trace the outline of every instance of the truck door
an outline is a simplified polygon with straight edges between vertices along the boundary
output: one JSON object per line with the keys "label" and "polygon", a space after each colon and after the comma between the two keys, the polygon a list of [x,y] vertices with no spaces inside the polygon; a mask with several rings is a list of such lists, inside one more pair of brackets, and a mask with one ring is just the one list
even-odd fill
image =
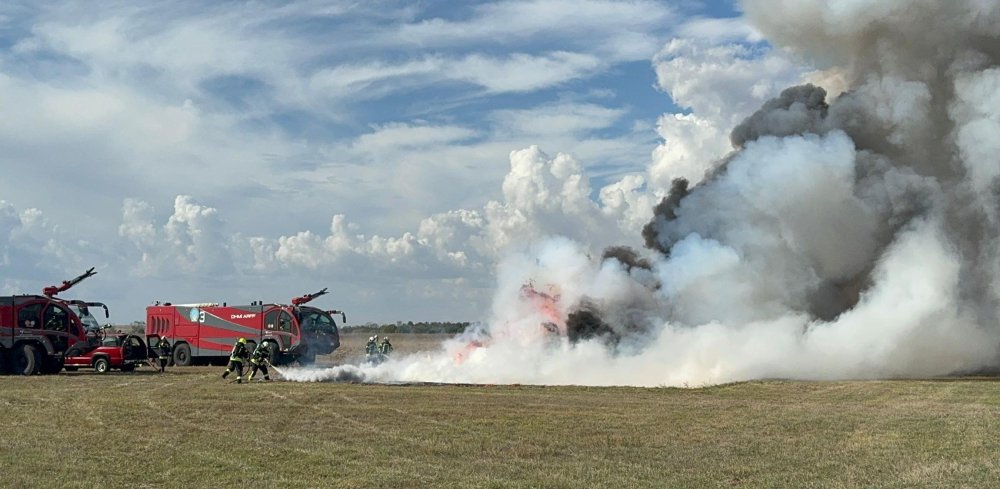
{"label": "truck door", "polygon": [[55,303],[50,303],[44,310],[42,320],[43,327],[55,351],[64,352],[69,348],[69,339],[71,335],[71,314],[69,310],[61,304]]}
{"label": "truck door", "polygon": [[277,341],[281,351],[287,351],[292,345],[292,341],[294,333],[294,321],[290,313],[279,308],[274,308],[266,313],[264,319],[264,336],[270,336]]}

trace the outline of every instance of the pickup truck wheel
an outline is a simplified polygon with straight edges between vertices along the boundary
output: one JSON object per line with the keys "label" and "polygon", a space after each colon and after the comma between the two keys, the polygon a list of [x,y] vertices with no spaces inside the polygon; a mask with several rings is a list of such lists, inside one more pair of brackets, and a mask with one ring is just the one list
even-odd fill
{"label": "pickup truck wheel", "polygon": [[39,372],[41,365],[41,356],[38,350],[34,345],[28,344],[22,344],[14,348],[11,363],[11,369],[15,374],[26,375],[33,375]]}
{"label": "pickup truck wheel", "polygon": [[104,358],[100,358],[94,361],[94,368],[95,372],[100,373],[107,373],[110,369],[110,364],[108,360]]}
{"label": "pickup truck wheel", "polygon": [[190,346],[186,343],[181,343],[176,345],[173,354],[174,366],[187,366],[191,365],[192,359]]}

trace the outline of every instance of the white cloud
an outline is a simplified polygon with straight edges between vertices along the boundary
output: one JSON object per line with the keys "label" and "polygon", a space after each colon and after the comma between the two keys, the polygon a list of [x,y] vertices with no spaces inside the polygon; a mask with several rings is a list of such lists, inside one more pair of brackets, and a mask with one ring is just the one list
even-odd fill
{"label": "white cloud", "polygon": [[469,128],[454,126],[440,126],[414,125],[402,123],[392,123],[375,127],[373,132],[361,135],[353,141],[352,148],[359,151],[375,153],[398,150],[407,150],[459,143],[474,137],[477,133]]}
{"label": "white cloud", "polygon": [[565,103],[518,110],[498,110],[493,112],[492,117],[500,133],[541,138],[557,137],[561,135],[583,135],[590,131],[609,128],[626,115],[626,110],[593,104],[575,103]]}
{"label": "white cloud", "polygon": [[107,248],[105,242],[87,240],[92,237],[75,235],[52,223],[41,210],[34,208],[19,210],[10,202],[0,199],[0,274],[3,278],[3,288],[7,293],[38,294],[44,286],[59,282],[70,277],[64,276],[113,259],[114,251]]}
{"label": "white cloud", "polygon": [[592,55],[567,52],[553,52],[538,56],[523,54],[514,54],[505,59],[499,59],[478,55],[469,56],[447,67],[447,71],[457,78],[475,83],[492,92],[531,91],[552,86],[594,73],[602,64],[599,59]]}
{"label": "white cloud", "polygon": [[182,275],[201,277],[224,275],[232,272],[233,262],[230,250],[233,246],[225,230],[225,223],[219,217],[216,209],[198,204],[189,196],[179,195],[174,202],[173,213],[161,228],[153,222],[154,209],[147,203],[131,199],[125,201],[123,209],[123,220],[118,233],[130,241],[141,254],[141,259],[135,271],[139,277]]}
{"label": "white cloud", "polygon": [[666,45],[653,60],[659,86],[678,104],[691,110],[689,114],[664,114],[658,122],[658,131],[664,142],[654,150],[654,161],[649,171],[651,182],[659,189],[668,189],[673,178],[684,177],[693,183],[701,180],[714,163],[730,151],[729,130],[781,90],[802,80],[804,70],[778,51],[765,47],[751,47],[737,43],[714,44],[703,40],[675,39]]}
{"label": "white cloud", "polygon": [[[592,49],[618,59],[641,59],[650,55],[652,51],[640,52],[630,48],[636,43],[638,33],[652,32],[667,26],[675,13],[663,3],[648,1],[618,2],[597,0],[575,1],[566,0],[544,1],[537,0],[523,1],[518,0],[497,2],[475,7],[471,18],[464,21],[451,21],[438,18],[403,26],[398,33],[401,39],[422,46],[465,44],[478,42],[507,44],[545,39],[569,39],[576,43],[592,45]],[[651,50],[656,46],[644,41],[643,46]]]}
{"label": "white cloud", "polygon": [[719,44],[725,42],[737,41],[758,42],[763,40],[761,34],[743,18],[739,17],[732,18],[696,18],[686,21],[677,29],[676,33],[680,38],[696,39],[704,41],[708,41]]}

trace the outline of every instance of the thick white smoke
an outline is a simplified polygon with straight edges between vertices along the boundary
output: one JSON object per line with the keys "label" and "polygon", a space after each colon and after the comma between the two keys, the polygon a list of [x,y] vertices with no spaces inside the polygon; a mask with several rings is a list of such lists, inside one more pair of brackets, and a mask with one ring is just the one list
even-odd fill
{"label": "thick white smoke", "polygon": [[[643,233],[651,250],[643,256],[631,250],[596,251],[565,238],[551,238],[498,264],[493,312],[486,325],[446,342],[439,351],[393,359],[379,366],[352,366],[323,370],[284,370],[283,375],[294,380],[333,380],[624,385],[699,385],[759,378],[833,379],[931,376],[996,368],[1000,363],[1000,105],[1000,1],[844,1],[745,1],[747,16],[773,43],[846,84],[843,94],[808,85],[789,88],[737,125],[729,136],[734,150],[716,161],[706,175],[675,182]],[[691,160],[678,160],[684,169],[667,171],[670,161],[661,157],[651,168],[653,182],[664,175],[692,175]]]}

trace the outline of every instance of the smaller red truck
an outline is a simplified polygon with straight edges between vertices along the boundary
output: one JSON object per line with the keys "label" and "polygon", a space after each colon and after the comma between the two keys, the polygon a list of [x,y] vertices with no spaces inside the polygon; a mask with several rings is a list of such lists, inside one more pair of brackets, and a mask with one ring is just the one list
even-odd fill
{"label": "smaller red truck", "polygon": [[64,359],[64,366],[67,371],[75,371],[81,368],[91,368],[98,373],[105,373],[113,369],[131,373],[137,366],[147,363],[152,353],[143,339],[136,335],[121,333],[105,335],[100,339],[96,348],[72,348],[66,352]]}

